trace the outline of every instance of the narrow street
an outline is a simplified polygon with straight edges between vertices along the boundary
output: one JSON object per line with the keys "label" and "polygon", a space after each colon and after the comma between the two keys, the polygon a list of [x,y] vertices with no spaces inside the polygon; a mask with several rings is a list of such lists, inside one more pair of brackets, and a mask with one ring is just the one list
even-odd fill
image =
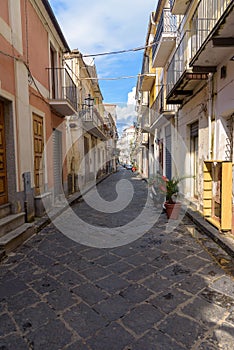
{"label": "narrow street", "polygon": [[[234,281],[232,273],[233,262],[229,256],[209,238],[196,230],[191,222],[185,215],[179,223],[169,224],[165,213],[161,212],[161,208],[156,209],[147,198],[148,189],[146,183],[129,170],[120,167],[118,172],[108,177],[96,187],[102,199],[93,200],[99,205],[97,210],[81,200],[40,232],[25,243],[0,264],[0,350],[88,350],[172,350],[195,349],[214,350],[219,349],[232,350],[234,339]],[[87,202],[96,194],[91,191],[87,195]],[[73,214],[78,217],[78,224],[72,218]],[[121,180],[122,188],[114,186]],[[73,227],[74,233],[72,240],[70,231]],[[123,198],[118,202],[118,195]],[[141,221],[143,225],[135,225]],[[218,263],[222,262],[225,268]]]}

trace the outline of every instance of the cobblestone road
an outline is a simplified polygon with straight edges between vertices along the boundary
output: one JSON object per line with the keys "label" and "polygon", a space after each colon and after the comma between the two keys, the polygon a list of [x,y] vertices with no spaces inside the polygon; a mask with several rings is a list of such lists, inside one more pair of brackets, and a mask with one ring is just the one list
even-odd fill
{"label": "cobblestone road", "polygon": [[[125,245],[109,248],[97,248],[77,243],[65,236],[52,223],[33,237],[0,264],[0,350],[24,350],[28,349],[43,350],[123,350],[140,350],[227,349],[234,350],[234,282],[232,274],[233,261],[214,243],[200,233],[193,230],[191,222],[185,217],[179,225],[168,232],[166,215],[162,213],[153,227],[141,237]],[[74,212],[90,224],[102,227],[124,227],[130,221],[139,216],[145,204],[146,184],[135,177],[130,171],[121,170],[98,185],[98,189],[104,198],[114,200],[116,196],[114,189],[116,181],[127,177],[132,183],[135,191],[133,199],[126,209],[114,214],[104,214],[91,209],[82,201],[73,207]],[[69,213],[64,213],[63,221],[69,221]],[[226,270],[220,267],[219,262],[226,266]],[[151,207],[152,215],[156,215],[155,209]]]}

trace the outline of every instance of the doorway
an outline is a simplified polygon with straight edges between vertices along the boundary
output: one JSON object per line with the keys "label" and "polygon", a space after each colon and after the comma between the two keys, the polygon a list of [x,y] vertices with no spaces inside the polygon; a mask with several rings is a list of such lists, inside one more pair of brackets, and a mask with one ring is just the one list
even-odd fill
{"label": "doorway", "polygon": [[54,178],[54,198],[58,197],[59,195],[63,193],[63,188],[62,183],[63,185],[62,178],[62,173],[63,175],[62,168],[63,163],[62,160],[62,133],[59,131],[55,129],[54,131],[53,129],[53,158]]}
{"label": "doorway", "polygon": [[193,191],[192,195],[194,198],[198,198],[198,148],[199,144],[198,133],[198,122],[194,122],[196,123],[191,124],[190,129],[190,145],[191,165],[191,173],[193,177],[192,191]]}
{"label": "doorway", "polygon": [[7,173],[6,154],[6,149],[5,130],[4,109],[4,103],[0,101],[0,205],[6,204],[8,201],[7,180]]}
{"label": "doorway", "polygon": [[42,192],[44,192],[44,175],[43,154],[44,146],[43,125],[43,118],[35,114],[33,114],[33,128],[34,150],[34,177],[35,195],[39,195]]}

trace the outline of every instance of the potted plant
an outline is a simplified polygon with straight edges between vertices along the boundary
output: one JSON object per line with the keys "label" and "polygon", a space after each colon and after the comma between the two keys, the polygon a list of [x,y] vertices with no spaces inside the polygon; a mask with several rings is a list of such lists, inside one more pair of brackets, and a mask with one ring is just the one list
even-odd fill
{"label": "potted plant", "polygon": [[148,180],[148,183],[151,187],[151,191],[156,194],[152,197],[157,199],[153,200],[158,202],[156,203],[164,203],[163,206],[166,212],[168,218],[177,220],[178,219],[181,207],[181,202],[177,200],[177,198],[179,191],[179,183],[186,178],[190,177],[191,176],[177,177],[173,177],[169,179],[165,176],[158,175],[155,177],[153,177]]}
{"label": "potted plant", "polygon": [[174,177],[171,179],[164,178],[165,184],[165,188],[166,200],[164,204],[164,205],[168,219],[172,219],[176,220],[178,219],[181,207],[181,202],[177,202],[177,197],[179,190],[179,189],[178,185],[181,180],[181,178]]}

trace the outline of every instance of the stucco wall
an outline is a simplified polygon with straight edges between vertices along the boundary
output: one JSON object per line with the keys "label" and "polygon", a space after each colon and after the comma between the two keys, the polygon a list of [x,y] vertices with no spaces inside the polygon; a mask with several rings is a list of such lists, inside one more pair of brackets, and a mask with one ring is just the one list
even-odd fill
{"label": "stucco wall", "polygon": [[[228,151],[229,147],[228,145],[229,141],[228,140],[233,132],[229,124],[231,124],[230,119],[233,118],[234,110],[234,93],[233,95],[234,87],[234,61],[228,60],[218,67],[216,86],[216,91],[217,95],[216,102],[216,115],[215,113],[216,121],[216,128],[215,132],[216,136],[215,141],[215,158],[221,160],[228,160]],[[220,74],[222,65],[226,67],[226,77],[222,79]],[[233,140],[233,134],[231,138]]]}
{"label": "stucco wall", "polygon": [[[193,174],[191,154],[191,148],[190,125],[198,120],[199,124],[199,132],[198,137],[199,141],[198,158],[198,165],[199,167],[198,172],[199,176],[198,183],[198,201],[201,205],[203,196],[203,161],[208,158],[209,141],[208,134],[208,111],[207,102],[208,98],[207,91],[206,87],[201,91],[178,111],[178,143],[176,143],[176,164],[180,172],[179,176],[192,176]],[[193,197],[193,178],[188,178],[183,183],[183,187],[182,189],[184,194],[188,199]]]}

